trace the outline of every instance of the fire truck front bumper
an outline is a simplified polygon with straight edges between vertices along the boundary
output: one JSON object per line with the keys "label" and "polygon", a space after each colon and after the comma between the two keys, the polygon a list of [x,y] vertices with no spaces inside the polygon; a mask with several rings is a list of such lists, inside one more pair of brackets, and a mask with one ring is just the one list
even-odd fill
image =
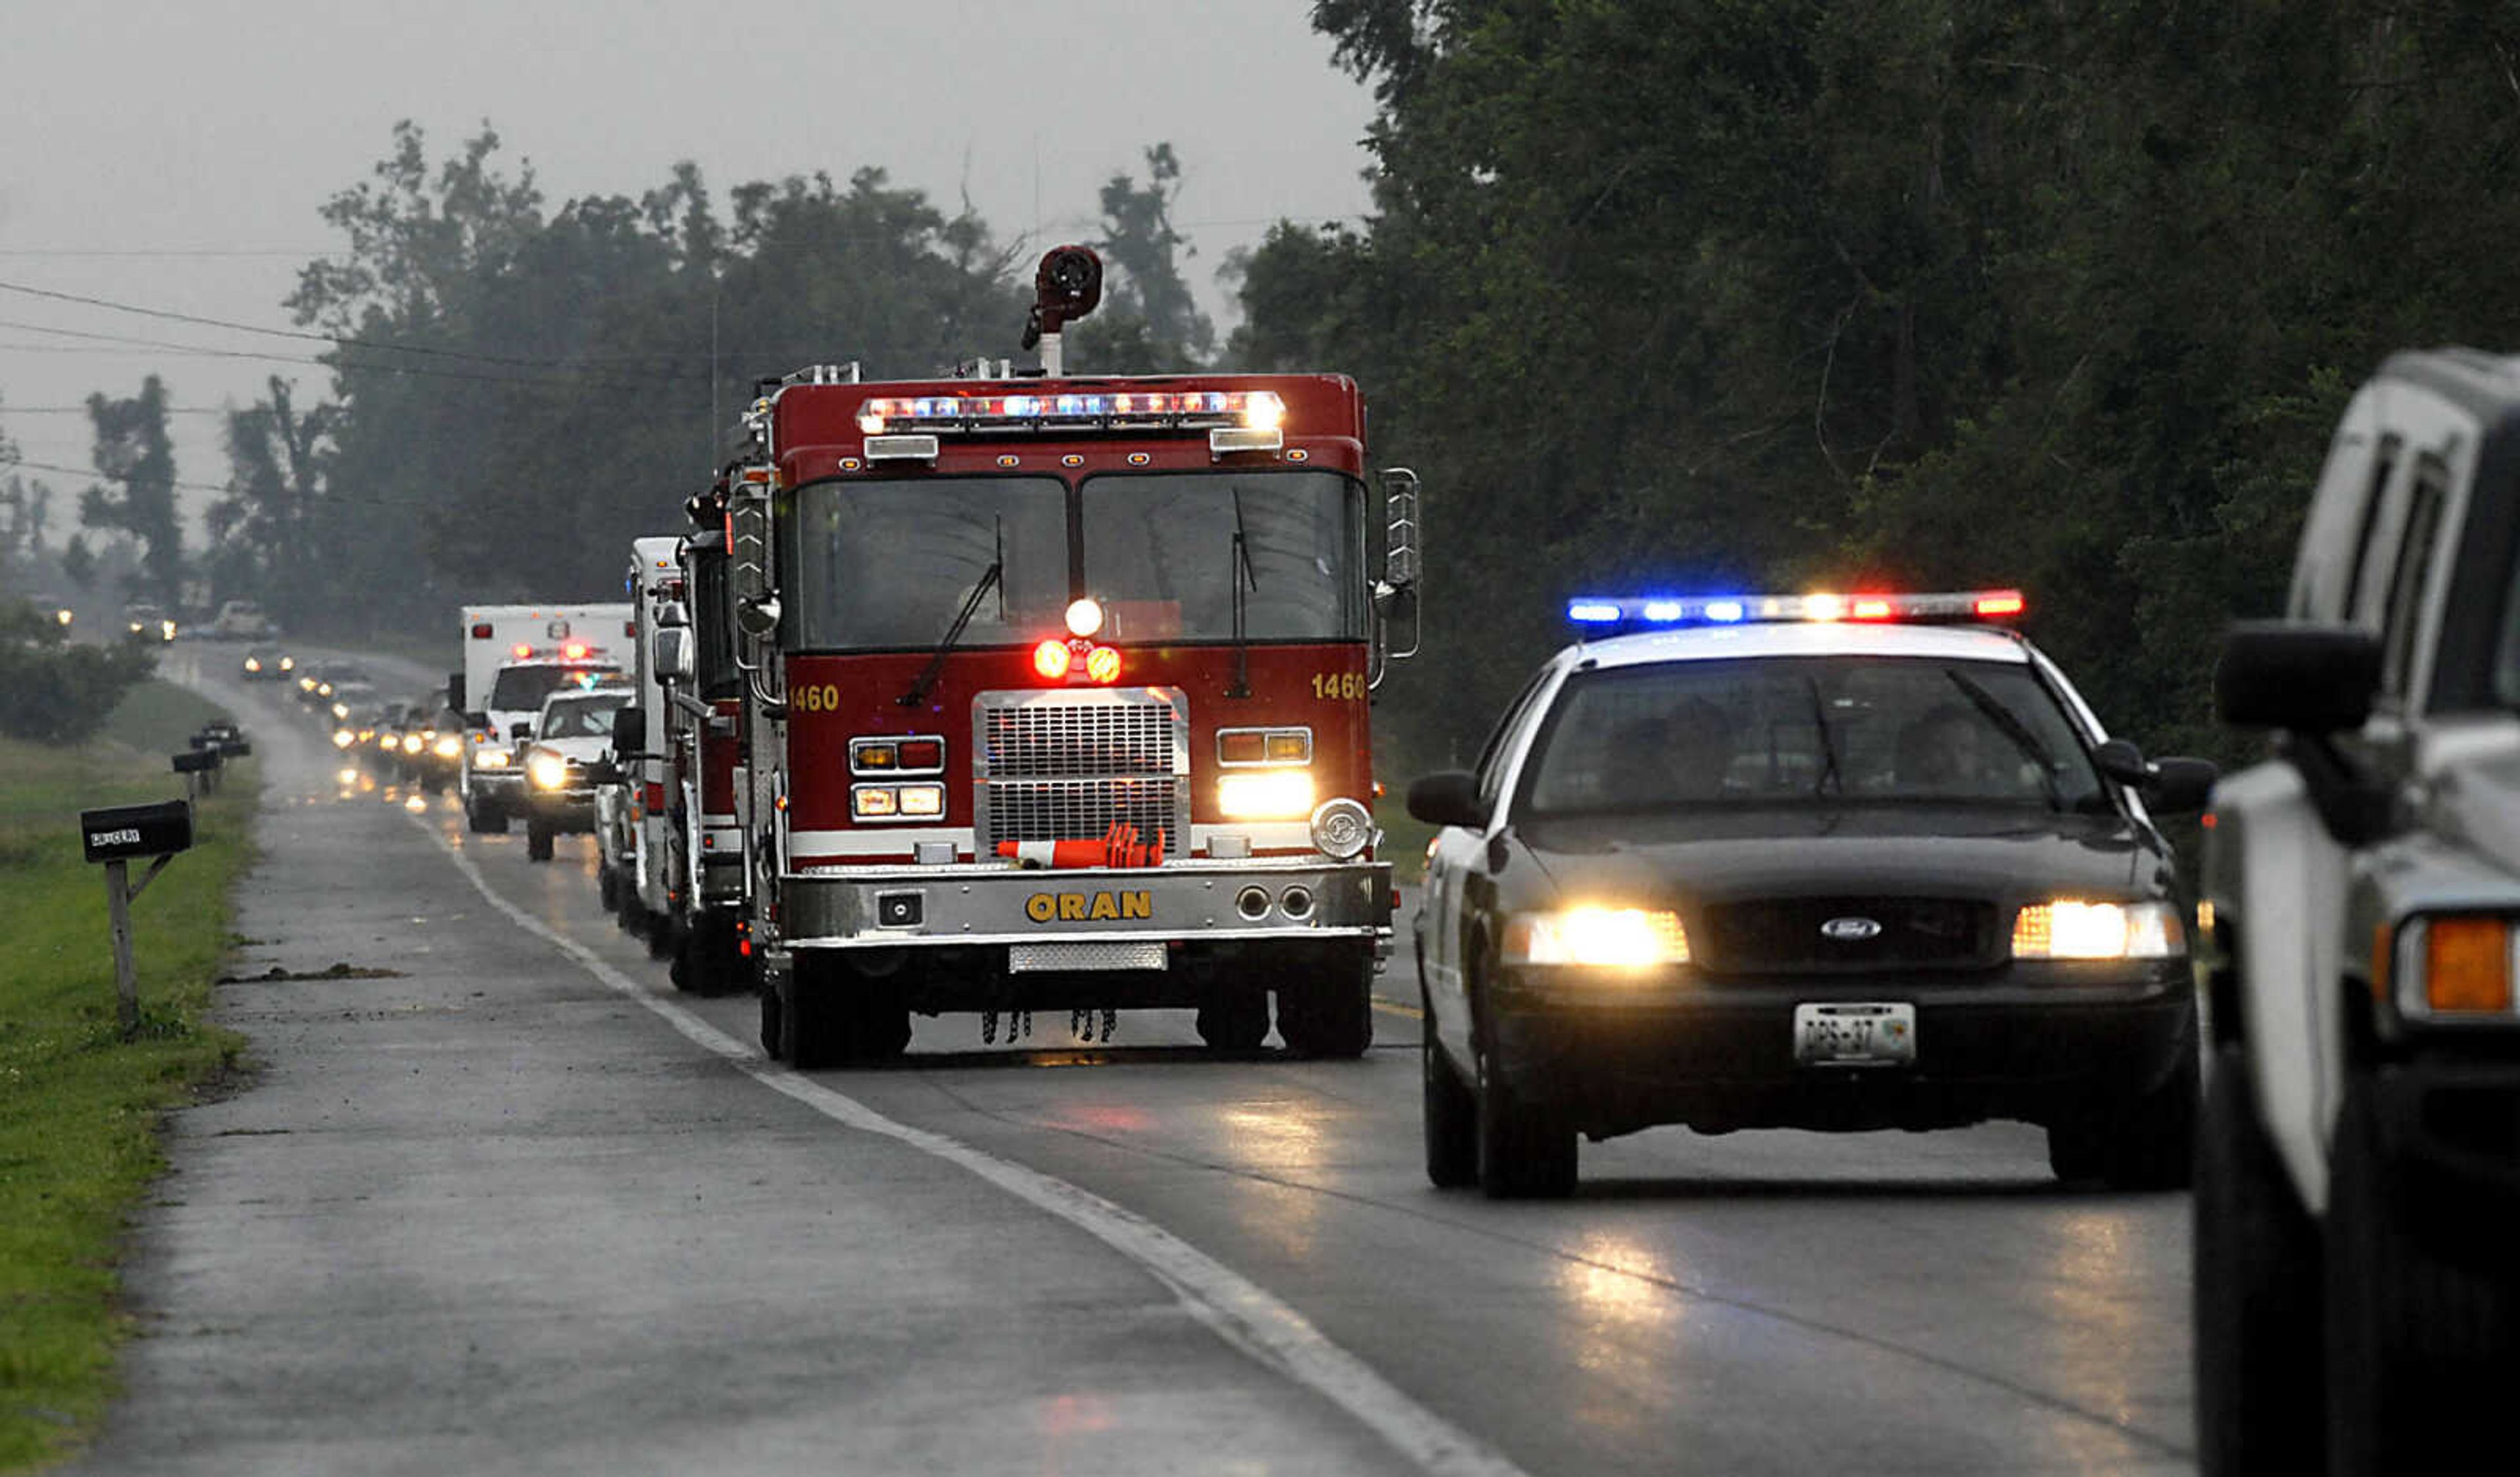
{"label": "fire truck front bumper", "polygon": [[908,946],[1018,946],[1058,943],[1167,944],[1179,941],[1293,942],[1346,937],[1381,941],[1390,935],[1392,868],[1386,863],[1292,859],[1286,861],[1175,862],[1157,869],[1013,870],[1002,865],[958,865],[796,873],[784,877],[784,943],[790,949],[893,949]]}

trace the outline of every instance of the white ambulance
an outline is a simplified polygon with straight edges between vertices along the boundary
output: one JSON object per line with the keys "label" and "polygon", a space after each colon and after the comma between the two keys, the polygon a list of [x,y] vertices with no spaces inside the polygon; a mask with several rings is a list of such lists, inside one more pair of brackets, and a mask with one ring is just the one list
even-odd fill
{"label": "white ambulance", "polygon": [[449,705],[463,718],[464,747],[459,784],[470,828],[476,833],[505,833],[511,819],[521,816],[525,779],[518,755],[546,697],[563,687],[589,688],[622,681],[637,632],[631,605],[625,603],[588,604],[466,606],[462,611],[464,669],[449,676]]}

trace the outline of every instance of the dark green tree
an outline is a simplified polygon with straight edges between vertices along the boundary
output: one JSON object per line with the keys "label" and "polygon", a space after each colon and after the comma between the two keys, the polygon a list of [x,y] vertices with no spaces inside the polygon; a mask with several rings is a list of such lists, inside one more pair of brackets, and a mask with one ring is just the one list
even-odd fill
{"label": "dark green tree", "polygon": [[139,395],[122,400],[91,393],[86,404],[94,434],[93,465],[105,481],[82,492],[80,511],[82,527],[127,532],[142,545],[142,583],[152,599],[170,607],[180,603],[184,570],[181,527],[175,493],[176,468],[167,423],[167,396],[161,380],[155,374],[145,379]]}
{"label": "dark green tree", "polygon": [[1115,173],[1102,188],[1102,234],[1095,244],[1104,259],[1107,273],[1102,308],[1075,331],[1078,366],[1104,373],[1172,373],[1197,368],[1214,352],[1213,323],[1199,310],[1181,270],[1181,260],[1196,251],[1172,224],[1172,209],[1182,188],[1182,166],[1169,141],[1146,149],[1147,183],[1142,187],[1126,172]]}

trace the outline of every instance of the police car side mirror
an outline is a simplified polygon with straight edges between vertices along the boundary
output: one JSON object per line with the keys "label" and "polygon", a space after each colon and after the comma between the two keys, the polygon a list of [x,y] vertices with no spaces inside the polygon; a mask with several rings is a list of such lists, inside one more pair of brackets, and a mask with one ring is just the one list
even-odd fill
{"label": "police car side mirror", "polygon": [[2359,626],[2271,621],[2237,623],[2228,634],[2215,675],[2216,711],[2223,722],[2236,727],[2285,730],[2309,736],[2359,730],[2367,720],[2379,686],[2382,654],[2378,635]]}
{"label": "police car side mirror", "polygon": [[1431,825],[1480,828],[1487,821],[1479,806],[1476,776],[1468,771],[1446,771],[1422,777],[1411,783],[1407,797],[1407,810],[1413,818]]}
{"label": "police car side mirror", "polygon": [[2209,802],[2213,788],[2219,777],[2219,767],[2207,760],[2183,757],[2167,757],[2153,762],[2152,775],[2142,790],[2148,805],[2161,813],[2182,813],[2202,810]]}
{"label": "police car side mirror", "polygon": [[510,737],[515,739],[521,740],[529,738],[532,733],[532,723],[524,721],[518,721],[511,726]]}
{"label": "police car side mirror", "polygon": [[2105,741],[2092,750],[2092,759],[2094,767],[2102,776],[2121,784],[2141,785],[2151,779],[2151,770],[2138,746],[2128,739],[2116,738]]}
{"label": "police car side mirror", "polygon": [[640,753],[644,742],[646,721],[644,709],[636,706],[626,706],[615,710],[612,724],[610,744],[613,754],[619,758],[637,757]]}

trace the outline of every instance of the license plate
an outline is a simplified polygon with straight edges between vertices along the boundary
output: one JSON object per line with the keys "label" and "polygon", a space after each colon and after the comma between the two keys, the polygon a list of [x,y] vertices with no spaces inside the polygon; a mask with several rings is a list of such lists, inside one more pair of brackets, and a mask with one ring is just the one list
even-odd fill
{"label": "license plate", "polygon": [[1800,1066],[1894,1066],[1913,1063],[1915,1052],[1914,1006],[1905,1003],[1808,1003],[1796,1005],[1793,1017],[1795,1059]]}

